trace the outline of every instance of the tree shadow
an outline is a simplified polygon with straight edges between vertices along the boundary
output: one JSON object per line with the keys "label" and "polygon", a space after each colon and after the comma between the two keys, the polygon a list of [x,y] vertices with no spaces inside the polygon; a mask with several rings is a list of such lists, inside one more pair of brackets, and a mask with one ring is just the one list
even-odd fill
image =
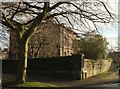
{"label": "tree shadow", "polygon": [[32,82],[36,82],[34,81],[41,82],[62,82],[69,81],[73,81],[73,79],[71,78],[62,77],[58,77],[50,76],[52,77],[44,76],[28,76],[27,79],[27,81]]}

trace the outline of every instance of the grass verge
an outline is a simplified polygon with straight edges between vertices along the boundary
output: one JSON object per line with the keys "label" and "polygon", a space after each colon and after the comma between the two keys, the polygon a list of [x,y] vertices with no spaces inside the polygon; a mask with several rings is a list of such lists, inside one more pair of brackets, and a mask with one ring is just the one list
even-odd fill
{"label": "grass verge", "polygon": [[37,82],[25,82],[25,83],[17,85],[17,87],[57,87],[57,85],[49,84],[50,83]]}
{"label": "grass verge", "polygon": [[5,75],[6,76],[2,76],[2,86],[5,87],[9,87],[7,86],[12,87],[57,87],[57,85],[48,83],[40,82],[26,82],[22,84],[17,84],[16,86],[16,83],[14,81],[16,80],[15,77],[13,77]]}

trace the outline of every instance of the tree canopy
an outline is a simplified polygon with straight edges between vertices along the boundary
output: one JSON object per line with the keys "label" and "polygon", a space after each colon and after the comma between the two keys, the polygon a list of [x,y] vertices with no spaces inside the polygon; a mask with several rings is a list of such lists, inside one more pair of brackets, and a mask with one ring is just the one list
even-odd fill
{"label": "tree canopy", "polygon": [[[99,1],[95,2],[89,2],[77,1],[74,1],[70,2],[18,2],[2,3],[1,18],[2,16],[2,24],[13,30],[16,29],[17,29],[18,25],[21,26],[25,27],[27,31],[31,28],[31,29],[34,28],[31,23],[37,23],[37,19],[39,21],[41,20],[39,18],[43,15],[41,14],[46,14],[46,16],[42,19],[44,20],[49,18],[53,18],[56,22],[60,23],[64,23],[66,26],[70,26],[71,28],[75,28],[75,26],[79,26],[81,31],[84,30],[85,27],[90,30],[91,28],[90,24],[96,28],[97,30],[98,24],[96,23],[108,23],[111,21],[113,21],[113,17],[111,12],[109,11],[107,7],[104,3],[104,2]],[[35,25],[37,26],[38,24],[38,27],[40,23],[39,23]]]}
{"label": "tree canopy", "polygon": [[76,47],[75,51],[81,53],[83,53],[85,56],[85,58],[93,59],[97,59],[104,58],[107,56],[107,48],[108,42],[106,41],[106,37],[105,39],[102,35],[97,34],[93,32],[86,32],[86,33],[82,35],[79,39],[80,40],[76,40],[74,44],[75,46],[73,47]]}

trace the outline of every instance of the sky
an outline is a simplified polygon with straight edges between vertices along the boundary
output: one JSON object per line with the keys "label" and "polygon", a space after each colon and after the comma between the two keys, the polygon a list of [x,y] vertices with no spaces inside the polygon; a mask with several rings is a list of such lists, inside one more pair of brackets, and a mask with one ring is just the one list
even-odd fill
{"label": "sky", "polygon": [[101,30],[100,34],[101,33],[105,38],[106,36],[106,38],[109,43],[108,47],[110,48],[114,48],[118,47],[118,25],[116,24],[112,25],[114,26],[109,26],[108,29],[105,29]]}
{"label": "sky", "polygon": [[[103,25],[102,29],[99,30],[102,35],[106,37],[108,42],[109,42],[109,48],[113,47],[112,48],[119,46],[118,45],[118,24],[116,23],[112,24],[107,24],[107,29],[105,26],[105,29]],[[118,15],[118,1],[120,0],[113,0],[115,1],[109,0],[108,0],[109,2],[109,3],[108,7],[111,12],[117,15]],[[2,46],[3,48],[3,46],[0,42],[0,48]]]}
{"label": "sky", "polygon": [[[102,34],[106,37],[108,42],[109,42],[109,46],[107,47],[111,48],[115,48],[118,47],[118,23],[113,23],[115,24],[111,24],[107,25],[107,28],[100,29],[102,30],[100,31],[101,33]],[[112,13],[116,14],[117,17],[116,17],[118,21],[118,0],[113,1],[109,2],[109,7],[108,7]]]}

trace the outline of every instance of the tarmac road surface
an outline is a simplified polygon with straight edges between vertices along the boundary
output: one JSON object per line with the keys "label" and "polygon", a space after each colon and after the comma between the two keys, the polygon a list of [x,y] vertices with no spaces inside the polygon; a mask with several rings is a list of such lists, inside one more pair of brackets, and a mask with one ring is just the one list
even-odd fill
{"label": "tarmac road surface", "polygon": [[94,85],[90,86],[92,85],[86,86],[85,86],[82,88],[79,89],[120,89],[120,83],[110,83],[106,84]]}
{"label": "tarmac road surface", "polygon": [[[77,87],[65,87],[68,89],[120,89],[120,83],[110,83],[109,84],[105,84],[93,85],[85,86],[79,87],[81,86]],[[44,86],[44,88],[39,87],[41,88],[33,87],[35,88],[31,87],[33,88],[25,88],[26,89],[44,89],[45,88],[46,89]],[[7,88],[8,87],[4,88],[1,89],[5,89],[25,89],[23,88],[11,88],[13,87],[9,88],[11,87]],[[63,86],[62,88],[64,89]],[[51,89],[52,89],[52,88],[51,87]],[[61,88],[60,87],[60,89],[61,89]]]}

